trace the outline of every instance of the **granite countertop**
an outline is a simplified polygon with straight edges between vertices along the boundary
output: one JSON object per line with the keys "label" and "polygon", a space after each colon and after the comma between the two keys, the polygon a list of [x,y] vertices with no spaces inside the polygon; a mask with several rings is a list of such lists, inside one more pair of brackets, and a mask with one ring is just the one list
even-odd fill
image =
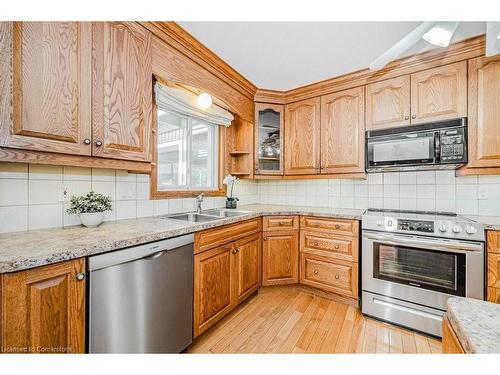
{"label": "granite countertop", "polygon": [[466,215],[466,217],[472,220],[484,225],[486,231],[487,230],[500,230],[500,216],[474,216]]}
{"label": "granite countertop", "polygon": [[447,317],[466,353],[500,353],[500,304],[493,303],[469,298],[454,297],[447,300]]}
{"label": "granite countertop", "polygon": [[245,215],[229,218],[224,218],[204,223],[191,223],[165,218],[164,216],[106,222],[96,228],[74,227],[40,230],[28,232],[0,234],[0,273],[12,272],[115,250],[164,239],[245,220],[265,215],[290,215],[296,214],[351,219],[361,219],[364,210],[335,209],[331,208],[270,205],[256,205],[239,206],[238,210],[249,211]]}

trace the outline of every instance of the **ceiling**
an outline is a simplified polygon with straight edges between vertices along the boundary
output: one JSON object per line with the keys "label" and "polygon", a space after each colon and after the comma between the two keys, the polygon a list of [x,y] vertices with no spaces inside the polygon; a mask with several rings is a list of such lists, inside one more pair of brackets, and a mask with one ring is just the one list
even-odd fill
{"label": "ceiling", "polygon": [[[365,68],[375,59],[417,26],[421,22],[177,22],[186,30],[259,88],[279,90],[287,90]],[[485,33],[485,22],[461,22],[452,40],[454,42]],[[425,51],[435,47],[422,40],[409,50],[406,55]]]}

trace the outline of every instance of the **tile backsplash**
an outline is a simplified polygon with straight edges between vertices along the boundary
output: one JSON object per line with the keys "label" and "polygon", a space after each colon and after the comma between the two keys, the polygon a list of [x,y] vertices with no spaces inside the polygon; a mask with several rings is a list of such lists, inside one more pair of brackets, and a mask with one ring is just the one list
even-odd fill
{"label": "tile backsplash", "polygon": [[477,176],[455,177],[455,171],[451,170],[437,171],[397,172],[369,174],[366,180],[339,179],[293,180],[279,181],[273,180],[259,181],[258,186],[259,203],[313,206],[325,206],[335,208],[353,208],[358,209],[375,208],[456,212],[460,214],[496,216],[500,216],[500,176]]}
{"label": "tile backsplash", "polygon": [[[195,210],[195,198],[154,200],[149,199],[150,180],[149,175],[130,173],[120,170],[87,168],[0,162],[0,233],[23,231],[76,225],[80,224],[78,216],[66,214],[69,203],[62,200],[62,187],[69,189],[70,195],[82,195],[91,190],[111,196],[113,207],[111,212],[106,213],[106,220],[110,221],[189,211]],[[235,187],[235,196],[240,197],[240,204],[258,203],[257,186],[253,181],[239,181]],[[202,208],[224,207],[225,197],[205,197]]]}
{"label": "tile backsplash", "polygon": [[[256,203],[364,209],[369,208],[382,208],[412,210],[432,210],[454,212],[471,215],[500,216],[500,176],[479,176],[455,177],[455,171],[418,171],[369,174],[367,180],[335,179],[237,181],[234,193],[240,200],[239,205]],[[149,199],[150,180],[148,175],[108,169],[97,169],[0,162],[0,233],[79,225],[79,217],[66,214],[69,202],[62,202],[62,188],[67,187],[71,195],[81,195],[91,190],[111,196],[114,210],[106,214],[107,221],[190,211],[195,209],[194,198],[154,200]],[[206,197],[202,208],[224,207],[224,197],[212,198]]]}

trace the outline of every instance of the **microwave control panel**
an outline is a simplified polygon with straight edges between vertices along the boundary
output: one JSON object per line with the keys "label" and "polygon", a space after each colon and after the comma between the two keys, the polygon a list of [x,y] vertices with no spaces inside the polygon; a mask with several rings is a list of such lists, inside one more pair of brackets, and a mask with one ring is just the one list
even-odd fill
{"label": "microwave control panel", "polygon": [[434,222],[432,221],[413,220],[405,219],[398,219],[397,222],[398,226],[398,230],[403,231],[413,231],[429,233],[433,233],[434,231]]}
{"label": "microwave control panel", "polygon": [[440,130],[440,156],[441,162],[449,162],[454,163],[467,161],[466,153],[465,136],[465,127],[450,129],[446,129]]}

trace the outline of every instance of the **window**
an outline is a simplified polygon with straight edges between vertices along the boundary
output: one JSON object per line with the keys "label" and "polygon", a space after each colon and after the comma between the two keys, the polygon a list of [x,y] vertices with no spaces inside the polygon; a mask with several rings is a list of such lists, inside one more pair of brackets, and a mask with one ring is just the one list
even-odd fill
{"label": "window", "polygon": [[158,109],[158,126],[157,191],[198,191],[205,190],[209,191],[218,190],[218,126],[200,119],[170,111]]}

